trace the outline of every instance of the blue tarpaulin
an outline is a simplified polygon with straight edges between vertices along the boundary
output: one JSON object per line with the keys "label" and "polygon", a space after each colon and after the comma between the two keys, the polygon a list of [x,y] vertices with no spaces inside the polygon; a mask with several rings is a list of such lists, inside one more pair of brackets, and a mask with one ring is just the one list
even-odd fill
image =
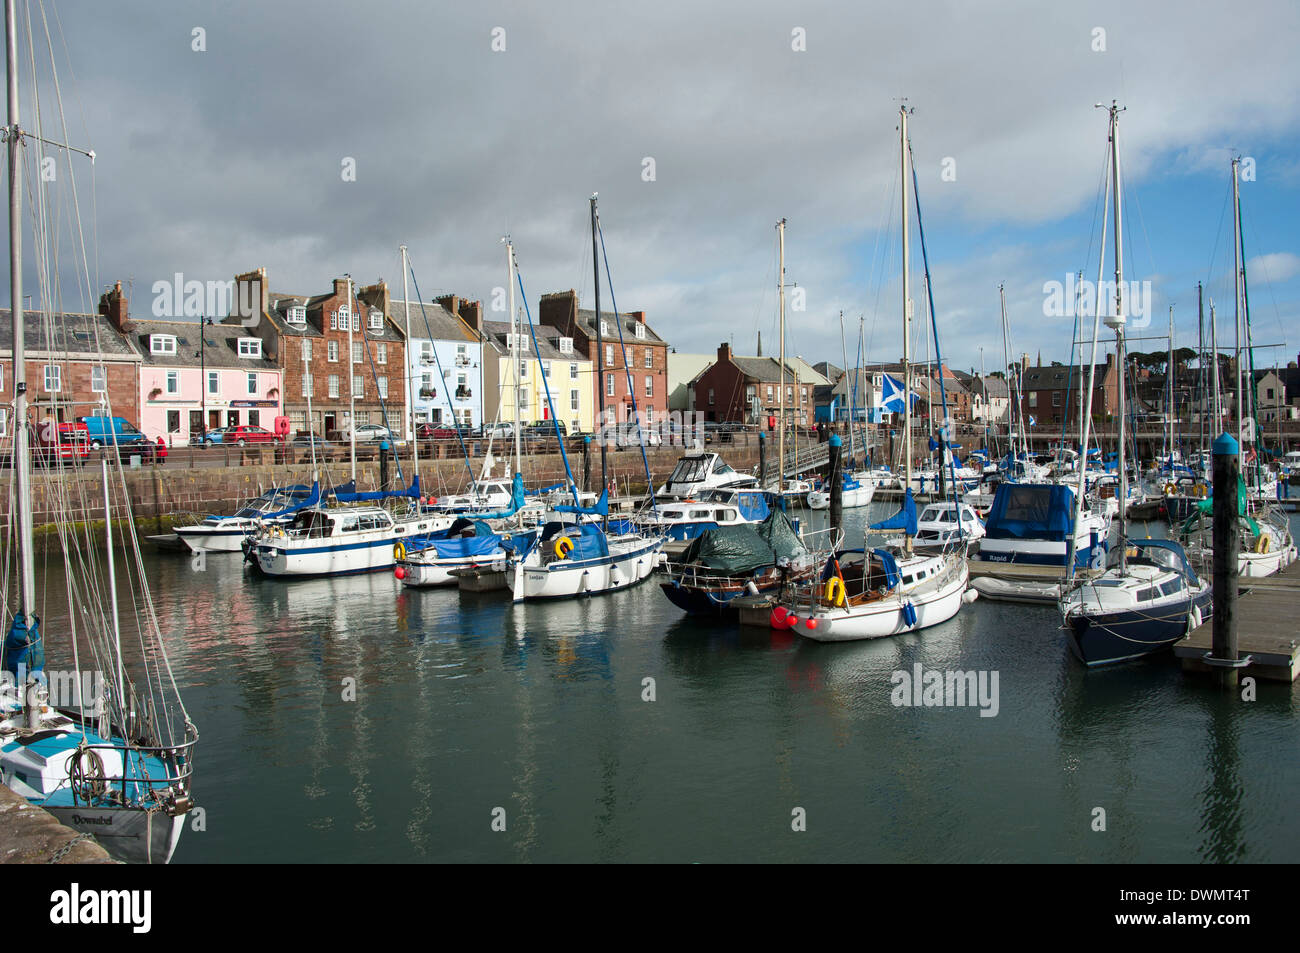
{"label": "blue tarpaulin", "polygon": [[1029,538],[1050,541],[1065,541],[1069,536],[1073,518],[1073,490],[1068,486],[1052,484],[1003,483],[999,486],[985,523],[986,535],[992,539]]}
{"label": "blue tarpaulin", "polygon": [[904,529],[907,536],[915,536],[917,529],[917,508],[910,487],[906,490],[901,509],[890,518],[870,526],[871,530],[881,530]]}
{"label": "blue tarpaulin", "polygon": [[11,674],[18,682],[18,671],[20,664],[26,674],[44,670],[44,652],[43,641],[39,631],[40,619],[34,616],[30,625],[22,612],[17,612],[14,617],[4,643],[3,669]]}

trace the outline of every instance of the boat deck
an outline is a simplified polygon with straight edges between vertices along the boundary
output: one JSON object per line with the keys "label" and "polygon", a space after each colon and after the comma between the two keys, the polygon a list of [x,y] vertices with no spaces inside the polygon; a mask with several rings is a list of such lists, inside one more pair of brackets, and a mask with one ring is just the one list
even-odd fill
{"label": "boat deck", "polygon": [[[1296,562],[1277,574],[1260,579],[1241,579],[1237,607],[1238,653],[1240,658],[1251,657],[1251,663],[1241,669],[1242,673],[1264,679],[1294,682],[1300,674],[1300,632],[1296,625],[1295,601],[1300,594],[1300,562]],[[1212,652],[1213,620],[1204,623],[1174,645],[1174,651],[1186,672],[1211,672],[1220,670],[1202,660]]]}

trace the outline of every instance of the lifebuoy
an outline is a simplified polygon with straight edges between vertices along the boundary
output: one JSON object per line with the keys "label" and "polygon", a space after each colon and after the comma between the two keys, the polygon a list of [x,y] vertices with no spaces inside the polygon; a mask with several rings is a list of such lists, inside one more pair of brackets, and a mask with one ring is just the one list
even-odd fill
{"label": "lifebuoy", "polygon": [[399,540],[394,543],[393,549],[393,553],[395,561],[400,562],[406,560],[407,552],[403,542]]}
{"label": "lifebuoy", "polygon": [[833,605],[841,608],[844,604],[846,595],[844,583],[838,576],[832,576],[827,582],[825,589],[825,599]]}
{"label": "lifebuoy", "polygon": [[1163,491],[1166,496],[1171,496],[1176,494],[1177,488],[1175,484],[1171,482],[1167,482],[1163,487]]}
{"label": "lifebuoy", "polygon": [[1254,546],[1254,552],[1261,555],[1269,553],[1270,543],[1270,539],[1268,535],[1262,533],[1257,539]]}
{"label": "lifebuoy", "polygon": [[569,554],[574,548],[574,543],[568,536],[561,536],[554,545],[554,552],[557,558],[562,560],[567,558]]}
{"label": "lifebuoy", "polygon": [[1199,499],[1205,499],[1208,495],[1208,489],[1206,485],[1202,483],[1198,483],[1193,488],[1193,495]]}

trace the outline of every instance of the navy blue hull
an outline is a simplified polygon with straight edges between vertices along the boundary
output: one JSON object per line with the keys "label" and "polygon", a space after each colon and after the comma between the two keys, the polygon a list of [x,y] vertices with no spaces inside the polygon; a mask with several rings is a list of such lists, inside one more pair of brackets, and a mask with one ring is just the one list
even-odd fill
{"label": "navy blue hull", "polygon": [[[1190,608],[1189,601],[1185,600],[1149,610],[1131,610],[1103,615],[1075,616],[1070,621],[1070,645],[1076,656],[1089,667],[1113,664],[1138,658],[1167,649],[1186,635]],[[1211,593],[1207,591],[1194,600],[1204,622],[1210,618],[1212,601]]]}
{"label": "navy blue hull", "polygon": [[[746,594],[743,581],[737,589],[724,591],[702,587],[679,586],[673,582],[662,582],[661,587],[668,598],[675,606],[689,613],[726,618],[735,616],[737,611],[731,604],[732,599]],[[755,582],[759,594],[778,592],[781,588],[781,582],[760,585]]]}

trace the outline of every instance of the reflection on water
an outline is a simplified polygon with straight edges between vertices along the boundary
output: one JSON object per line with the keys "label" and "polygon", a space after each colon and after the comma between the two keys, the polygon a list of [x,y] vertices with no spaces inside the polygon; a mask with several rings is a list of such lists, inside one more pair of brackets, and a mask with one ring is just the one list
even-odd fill
{"label": "reflection on water", "polygon": [[[1253,704],[1183,675],[1169,657],[1090,673],[1071,660],[1055,609],[977,602],[940,627],[903,637],[840,645],[688,618],[670,605],[654,582],[598,599],[516,607],[504,594],[404,589],[389,574],[283,583],[246,576],[238,557],[212,557],[201,574],[184,559],[148,556],[157,609],[186,703],[202,735],[196,794],[207,813],[207,830],[183,837],[175,861],[842,861],[1272,861],[1300,859],[1300,824],[1290,806],[1300,775],[1294,752],[1296,689],[1263,682]],[[893,707],[891,675],[917,664],[929,669],[999,672],[1000,714],[981,719],[977,708]],[[891,509],[885,504],[851,514],[859,526]],[[806,810],[807,832],[791,832],[791,811]],[[1106,809],[1107,832],[1090,829],[1095,807]],[[505,809],[506,830],[492,830],[493,809]],[[646,678],[654,678],[655,701],[642,700]],[[46,597],[54,604],[62,580],[50,580]]]}

